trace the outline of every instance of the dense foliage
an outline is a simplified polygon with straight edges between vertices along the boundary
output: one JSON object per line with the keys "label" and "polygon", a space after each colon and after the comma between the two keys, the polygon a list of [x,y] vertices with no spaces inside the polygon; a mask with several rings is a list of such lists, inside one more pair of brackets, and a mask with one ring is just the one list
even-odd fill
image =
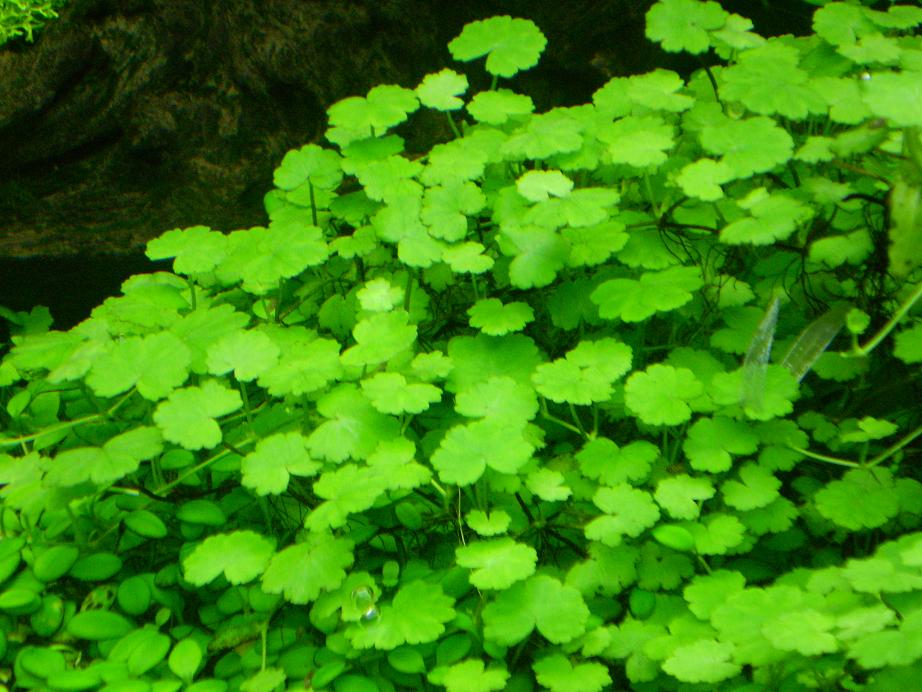
{"label": "dense foliage", "polygon": [[[43,312],[12,315],[20,330],[0,367],[2,539],[0,546],[0,664],[21,688],[133,690],[419,689],[592,691],[606,689],[913,689],[922,673],[922,489],[920,474],[922,319],[913,309],[922,293],[922,38],[922,8],[902,4],[879,11],[835,1],[816,10],[813,36],[764,38],[713,1],[659,0],[647,15],[647,36],[669,51],[716,55],[724,62],[683,78],[667,69],[610,81],[585,105],[540,112],[508,80],[537,63],[546,39],[531,21],[500,16],[470,24],[448,46],[457,62],[484,61],[492,88],[471,95],[466,75],[446,68],[411,89],[385,84],[329,108],[328,148],[313,143],[285,155],[266,200],[268,226],[224,233],[201,226],[169,231],[148,245],[151,259],[171,259],[173,271],[136,276],[69,332],[50,331]],[[421,157],[405,155],[400,130],[419,109],[441,112],[446,136]]]}
{"label": "dense foliage", "polygon": [[47,20],[58,17],[57,10],[65,4],[67,0],[0,0],[0,46],[16,38],[22,38],[29,42],[34,41],[34,32],[42,28]]}

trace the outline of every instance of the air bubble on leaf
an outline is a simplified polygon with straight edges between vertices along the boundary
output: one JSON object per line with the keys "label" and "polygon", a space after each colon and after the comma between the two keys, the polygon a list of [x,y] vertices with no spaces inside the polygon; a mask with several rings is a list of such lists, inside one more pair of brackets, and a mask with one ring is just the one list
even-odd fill
{"label": "air bubble on leaf", "polygon": [[366,586],[360,586],[353,589],[351,596],[353,604],[357,610],[361,611],[361,620],[365,622],[370,622],[377,619],[380,613],[376,605],[376,600],[374,594],[371,589]]}

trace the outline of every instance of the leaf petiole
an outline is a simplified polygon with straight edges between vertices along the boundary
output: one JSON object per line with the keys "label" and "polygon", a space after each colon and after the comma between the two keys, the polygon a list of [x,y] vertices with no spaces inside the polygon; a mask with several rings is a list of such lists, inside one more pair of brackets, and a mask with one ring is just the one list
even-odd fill
{"label": "leaf petiole", "polygon": [[855,348],[852,352],[844,355],[856,357],[863,357],[867,355],[883,341],[886,337],[896,326],[903,317],[911,310],[913,306],[922,296],[922,283],[919,283],[912,293],[894,313],[888,321],[865,345]]}

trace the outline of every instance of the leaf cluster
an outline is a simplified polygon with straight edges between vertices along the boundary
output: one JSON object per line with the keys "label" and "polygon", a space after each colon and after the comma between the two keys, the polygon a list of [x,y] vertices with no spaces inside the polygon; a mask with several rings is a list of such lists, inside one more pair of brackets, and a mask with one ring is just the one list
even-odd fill
{"label": "leaf cluster", "polygon": [[[14,315],[20,329],[0,364],[0,662],[27,689],[140,689],[529,690],[809,688],[908,689],[922,667],[922,480],[918,471],[920,326],[922,203],[922,45],[917,35],[922,9],[828,2],[815,11],[813,36],[765,38],[714,1],[659,0],[647,14],[647,35],[668,51],[713,52],[722,63],[684,77],[668,70],[610,80],[587,104],[540,113],[509,79],[536,63],[547,42],[533,22],[504,16],[473,22],[448,47],[456,61],[484,61],[491,88],[471,95],[467,76],[450,68],[427,76],[414,88],[383,84],[329,107],[328,146],[311,143],[286,154],[275,173],[264,226],[225,232],[202,226],[170,230],[147,245],[151,259],[172,259],[172,270],[132,277],[75,329],[54,332],[38,313]],[[436,110],[452,134],[420,157],[408,156],[396,128],[422,109]]]}

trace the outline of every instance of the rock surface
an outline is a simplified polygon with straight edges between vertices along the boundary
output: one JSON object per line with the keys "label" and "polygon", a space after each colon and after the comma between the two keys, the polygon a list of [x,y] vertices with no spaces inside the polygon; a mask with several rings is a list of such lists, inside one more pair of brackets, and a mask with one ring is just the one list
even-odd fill
{"label": "rock surface", "polygon": [[[0,49],[0,257],[51,257],[138,253],[147,240],[170,228],[202,224],[225,231],[264,223],[262,196],[271,186],[272,172],[288,149],[322,139],[326,107],[338,100],[386,82],[413,88],[426,73],[451,65],[486,83],[481,66],[453,63],[445,47],[466,22],[499,14],[532,18],[548,36],[549,44],[539,68],[518,78],[514,86],[532,95],[540,108],[583,101],[610,76],[647,70],[659,54],[643,37],[643,16],[651,1],[533,0],[444,2],[437,0],[75,0],[30,44],[16,42]],[[412,131],[402,131],[410,149],[432,146],[433,129],[417,120]]]}

